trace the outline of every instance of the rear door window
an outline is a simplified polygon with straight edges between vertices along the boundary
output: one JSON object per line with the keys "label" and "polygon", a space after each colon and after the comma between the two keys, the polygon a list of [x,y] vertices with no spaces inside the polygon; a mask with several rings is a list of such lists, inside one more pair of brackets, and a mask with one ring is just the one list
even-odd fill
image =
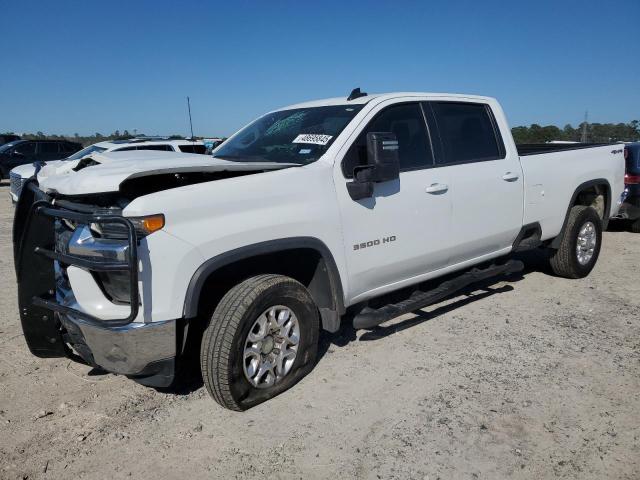
{"label": "rear door window", "polygon": [[460,102],[429,102],[433,114],[432,118],[438,131],[442,154],[437,156],[435,164],[442,165],[494,160],[504,158],[504,146],[490,109],[486,104]]}

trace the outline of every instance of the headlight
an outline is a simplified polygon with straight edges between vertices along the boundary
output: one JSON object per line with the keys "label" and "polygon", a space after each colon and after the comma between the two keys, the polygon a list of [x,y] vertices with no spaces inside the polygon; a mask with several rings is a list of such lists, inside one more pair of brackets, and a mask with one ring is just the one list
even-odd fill
{"label": "headlight", "polygon": [[[140,239],[163,228],[165,224],[165,219],[163,214],[157,214],[140,217],[126,217],[134,226],[137,238]],[[92,232],[98,234],[100,237],[108,239],[128,239],[128,233],[127,229],[122,223],[104,223],[93,223],[90,227]]]}

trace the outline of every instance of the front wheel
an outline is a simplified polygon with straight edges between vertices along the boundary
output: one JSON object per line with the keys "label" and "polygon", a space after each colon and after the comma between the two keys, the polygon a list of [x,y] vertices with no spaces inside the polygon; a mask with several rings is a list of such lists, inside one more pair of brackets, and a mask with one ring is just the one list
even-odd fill
{"label": "front wheel", "polygon": [[558,276],[575,279],[586,277],[595,266],[600,252],[602,237],[602,221],[594,208],[585,206],[574,206],[570,211],[566,226],[563,232],[559,248],[552,253],[550,261],[553,272]]}
{"label": "front wheel", "polygon": [[280,275],[266,274],[250,278],[233,287],[222,299],[214,311],[210,322],[203,335],[200,358],[204,383],[210,395],[222,406],[234,410],[244,410],[270,399],[291,387],[312,369],[317,351],[319,328],[318,310],[311,296],[305,287],[294,279]]}

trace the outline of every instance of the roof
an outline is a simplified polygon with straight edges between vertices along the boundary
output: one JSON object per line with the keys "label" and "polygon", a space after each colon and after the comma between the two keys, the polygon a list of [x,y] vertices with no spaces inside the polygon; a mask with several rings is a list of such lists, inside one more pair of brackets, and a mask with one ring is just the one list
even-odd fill
{"label": "roof", "polygon": [[26,142],[45,142],[50,143],[48,142],[61,143],[67,143],[78,144],[80,143],[72,140],[62,139],[50,139],[36,138],[34,139],[17,139],[10,142],[8,143],[21,142],[19,143]]}
{"label": "roof", "polygon": [[346,96],[323,99],[300,103],[291,105],[281,108],[281,110],[285,110],[299,108],[306,108],[323,106],[342,105],[360,105],[365,104],[375,99],[376,100],[382,101],[399,97],[446,97],[462,99],[482,101],[486,101],[491,99],[491,97],[463,94],[439,93],[417,92],[389,92],[391,93],[370,94],[348,101]]}

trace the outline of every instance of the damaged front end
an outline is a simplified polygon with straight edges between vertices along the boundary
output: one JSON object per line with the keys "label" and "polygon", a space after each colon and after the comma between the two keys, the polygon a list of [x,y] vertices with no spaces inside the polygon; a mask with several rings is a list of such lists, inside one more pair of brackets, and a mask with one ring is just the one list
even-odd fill
{"label": "damaged front end", "polygon": [[[16,209],[13,234],[15,267],[17,276],[19,309],[24,336],[31,352],[38,357],[70,357],[111,372],[127,375],[147,385],[162,387],[172,383],[175,369],[177,333],[177,321],[141,323],[138,318],[141,303],[138,280],[138,235],[135,221],[122,216],[119,208],[97,208],[58,200],[40,190],[35,179],[31,179],[25,185]],[[75,277],[75,285],[98,285],[97,295],[105,301],[92,309],[83,307],[72,287]]]}

